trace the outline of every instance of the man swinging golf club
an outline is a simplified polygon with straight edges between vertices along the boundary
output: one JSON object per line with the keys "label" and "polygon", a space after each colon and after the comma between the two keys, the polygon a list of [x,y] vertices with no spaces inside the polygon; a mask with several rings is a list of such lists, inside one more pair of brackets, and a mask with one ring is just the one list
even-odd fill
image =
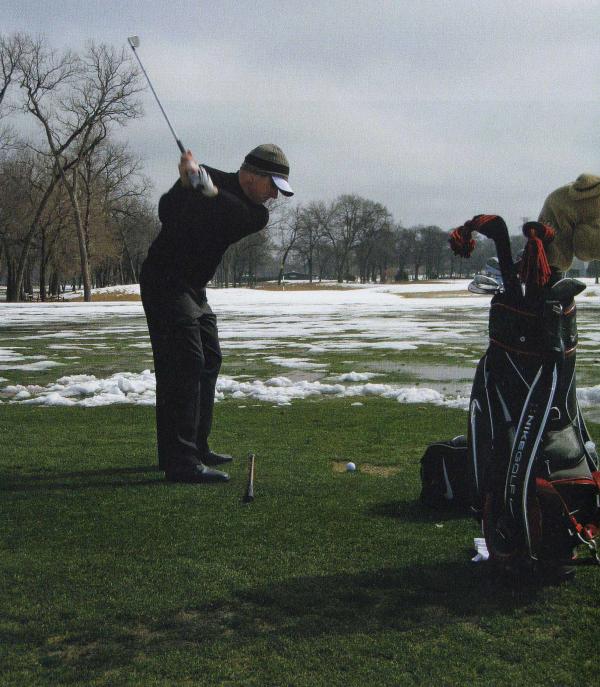
{"label": "man swinging golf club", "polygon": [[210,451],[208,439],[212,423],[215,387],[222,360],[215,317],[207,301],[206,286],[213,276],[227,248],[244,237],[263,229],[268,224],[269,212],[263,203],[279,195],[292,196],[293,191],[288,182],[289,163],[282,150],[274,144],[263,144],[252,150],[246,157],[237,173],[229,173],[198,164],[189,150],[180,155],[179,180],[159,201],[160,233],[151,246],[142,268],[140,282],[142,299],[152,345],[156,379],[156,415],[159,467],[164,470],[168,481],[196,483],[229,481],[229,474],[213,468],[231,461],[233,457]]}

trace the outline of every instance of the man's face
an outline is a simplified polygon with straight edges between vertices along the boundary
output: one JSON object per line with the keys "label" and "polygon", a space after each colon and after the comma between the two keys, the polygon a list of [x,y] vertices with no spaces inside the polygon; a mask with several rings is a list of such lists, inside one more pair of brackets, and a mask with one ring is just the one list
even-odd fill
{"label": "man's face", "polygon": [[259,204],[263,204],[271,198],[275,199],[278,195],[278,190],[270,175],[264,175],[252,174],[253,179],[248,189],[248,195],[253,202]]}

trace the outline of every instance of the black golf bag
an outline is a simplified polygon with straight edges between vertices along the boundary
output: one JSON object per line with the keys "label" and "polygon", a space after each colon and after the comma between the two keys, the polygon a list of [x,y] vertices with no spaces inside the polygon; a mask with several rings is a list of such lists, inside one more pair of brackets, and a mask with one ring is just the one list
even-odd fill
{"label": "black golf bag", "polygon": [[468,255],[474,246],[470,233],[477,231],[495,240],[502,275],[495,288],[489,276],[479,283],[480,292],[493,292],[489,320],[489,347],[477,367],[470,400],[467,441],[471,473],[472,507],[480,519],[491,560],[509,570],[563,566],[572,561],[578,544],[584,544],[598,557],[596,548],[600,517],[598,458],[582,417],[576,397],[575,365],[577,338],[575,296],[586,287],[583,283],[552,272],[546,261],[544,246],[553,236],[552,228],[529,221],[522,230],[529,239],[521,263],[513,264],[506,226],[498,216],[477,216],[451,234],[450,244],[458,254]]}

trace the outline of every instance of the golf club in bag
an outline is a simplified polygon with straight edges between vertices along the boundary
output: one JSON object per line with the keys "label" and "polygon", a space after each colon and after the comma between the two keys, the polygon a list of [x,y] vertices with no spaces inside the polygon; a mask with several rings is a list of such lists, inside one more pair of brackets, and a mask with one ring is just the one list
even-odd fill
{"label": "golf club in bag", "polygon": [[[140,40],[138,36],[130,36],[127,40],[146,79],[149,86],[160,109],[174,138],[179,149],[182,154],[186,154],[186,149],[181,141],[178,137],[159,99],[157,94],[136,50],[140,44]],[[193,188],[197,188],[200,183],[200,178],[198,173],[189,173],[190,182]]]}
{"label": "golf club in bag", "polygon": [[[575,371],[577,337],[575,296],[586,287],[581,281],[563,277],[548,265],[544,247],[553,239],[554,229],[538,222],[527,222],[522,230],[528,240],[521,261],[513,264],[507,227],[502,218],[495,215],[478,215],[451,233],[450,246],[456,254],[467,258],[474,248],[473,231],[494,240],[503,283],[494,290],[489,313],[489,345],[476,370],[470,400],[467,439],[472,509],[481,521],[491,561],[508,571],[573,571],[569,568],[579,544],[585,544],[599,561],[597,546],[600,516],[598,457],[577,403]],[[493,283],[479,280],[474,290],[491,292]]]}

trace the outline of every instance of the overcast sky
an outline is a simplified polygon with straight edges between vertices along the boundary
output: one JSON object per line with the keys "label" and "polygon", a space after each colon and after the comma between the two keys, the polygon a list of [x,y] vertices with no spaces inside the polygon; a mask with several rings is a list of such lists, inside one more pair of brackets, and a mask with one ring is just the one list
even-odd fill
{"label": "overcast sky", "polygon": [[[291,163],[290,180],[299,203],[332,199],[342,193],[355,193],[384,204],[403,225],[436,224],[447,230],[480,212],[502,214],[513,232],[519,230],[522,217],[536,218],[546,194],[584,172],[600,174],[600,39],[600,0],[464,0],[370,1],[173,0],[134,2],[126,0],[63,0],[54,3],[26,0],[3,0],[0,12],[0,31],[44,34],[55,48],[81,48],[89,40],[127,47],[127,35],[139,34],[141,42],[138,52],[179,137],[203,162],[230,171],[237,169],[245,154],[258,143],[275,142],[284,149]],[[158,197],[175,180],[178,150],[150,92],[144,96],[145,117],[124,131],[133,151],[141,155]]]}

